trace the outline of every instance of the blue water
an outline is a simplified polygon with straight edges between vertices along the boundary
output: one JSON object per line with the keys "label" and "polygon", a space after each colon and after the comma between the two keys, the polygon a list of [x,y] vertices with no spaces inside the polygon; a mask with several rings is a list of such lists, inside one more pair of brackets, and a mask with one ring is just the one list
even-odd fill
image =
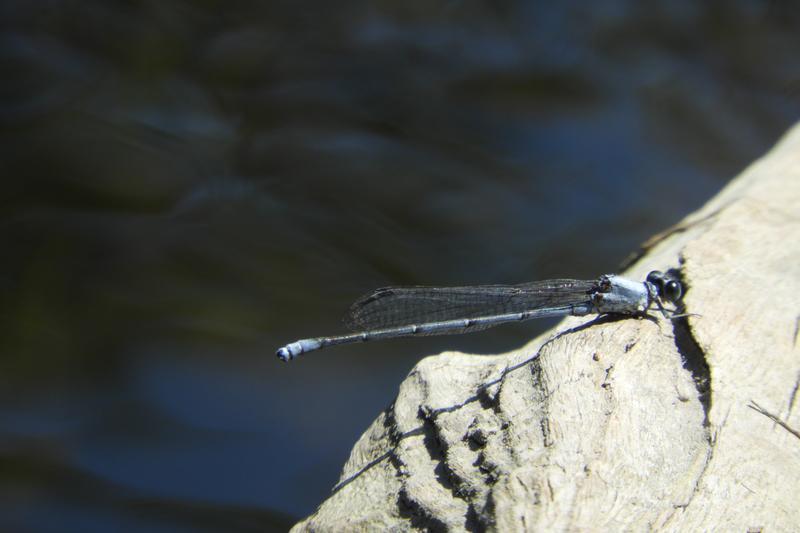
{"label": "blue water", "polygon": [[772,145],[800,115],[800,15],[783,2],[732,2],[714,7],[690,2],[494,2],[351,2],[269,3],[56,1],[42,4],[11,0],[0,7],[0,145],[3,182],[0,209],[0,529],[14,531],[281,531],[314,510],[330,491],[353,443],[396,395],[397,386],[420,358],[449,348],[489,355],[518,347],[553,322],[516,325],[467,336],[426,338],[335,348],[286,365],[273,357],[276,347],[301,337],[343,332],[340,318],[351,301],[375,287],[394,284],[514,283],[550,277],[588,277],[611,271],[644,240],[696,209]]}

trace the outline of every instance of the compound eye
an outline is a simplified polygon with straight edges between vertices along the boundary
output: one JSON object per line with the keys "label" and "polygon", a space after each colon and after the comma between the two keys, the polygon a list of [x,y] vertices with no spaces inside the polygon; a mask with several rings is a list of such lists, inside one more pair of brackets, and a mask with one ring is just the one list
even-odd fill
{"label": "compound eye", "polygon": [[674,280],[670,280],[665,283],[664,284],[662,289],[663,293],[663,299],[670,302],[677,302],[682,296],[682,287],[679,281]]}
{"label": "compound eye", "polygon": [[651,271],[647,276],[646,280],[650,283],[654,284],[658,287],[662,287],[664,282],[664,274],[660,271]]}

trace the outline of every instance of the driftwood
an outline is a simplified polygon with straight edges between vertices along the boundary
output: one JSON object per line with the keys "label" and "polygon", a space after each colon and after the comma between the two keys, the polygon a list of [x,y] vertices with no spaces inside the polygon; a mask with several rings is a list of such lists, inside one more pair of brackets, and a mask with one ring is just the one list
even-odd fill
{"label": "driftwood", "polygon": [[703,208],[647,244],[626,274],[641,280],[651,269],[677,268],[688,288],[684,302],[690,316],[669,321],[657,315],[650,319],[571,318],[519,350],[491,358],[446,352],[420,361],[401,385],[396,401],[376,419],[353,448],[337,486],[315,513],[295,526],[296,531],[408,530],[591,531],[595,530],[742,531],[800,531],[800,291],[800,125],[762,159],[754,163]]}

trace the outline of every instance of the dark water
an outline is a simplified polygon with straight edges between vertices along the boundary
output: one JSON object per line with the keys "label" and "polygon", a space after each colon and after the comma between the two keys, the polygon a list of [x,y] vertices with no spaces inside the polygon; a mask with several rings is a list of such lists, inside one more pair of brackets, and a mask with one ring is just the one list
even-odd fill
{"label": "dark water", "polygon": [[314,510],[332,486],[352,444],[393,395],[417,359],[450,348],[491,354],[520,346],[545,325],[527,324],[469,336],[418,339],[334,349],[285,366],[273,357],[274,348],[297,337],[343,331],[338,318],[353,298],[385,284],[511,283],[554,276],[589,277],[613,270],[640,242],[697,208],[800,118],[800,12],[792,2],[513,2],[196,2],[11,1],[0,6],[0,159],[3,181],[0,197],[0,529],[11,531],[277,531]]}

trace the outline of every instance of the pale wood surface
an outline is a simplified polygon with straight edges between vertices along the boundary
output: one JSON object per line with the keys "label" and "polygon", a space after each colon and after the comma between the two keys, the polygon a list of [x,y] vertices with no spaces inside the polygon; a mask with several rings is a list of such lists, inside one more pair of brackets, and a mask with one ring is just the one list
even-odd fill
{"label": "pale wood surface", "polygon": [[687,312],[699,315],[677,320],[571,318],[519,350],[493,357],[446,353],[420,361],[402,384],[395,403],[378,417],[353,448],[338,485],[314,514],[295,526],[296,531],[410,530],[589,531],[616,530],[714,531],[800,531],[800,363],[800,127],[796,127],[767,155],[747,169],[702,209],[646,245],[643,254],[625,274],[640,279],[651,269],[679,268],[689,288],[685,299]]}

